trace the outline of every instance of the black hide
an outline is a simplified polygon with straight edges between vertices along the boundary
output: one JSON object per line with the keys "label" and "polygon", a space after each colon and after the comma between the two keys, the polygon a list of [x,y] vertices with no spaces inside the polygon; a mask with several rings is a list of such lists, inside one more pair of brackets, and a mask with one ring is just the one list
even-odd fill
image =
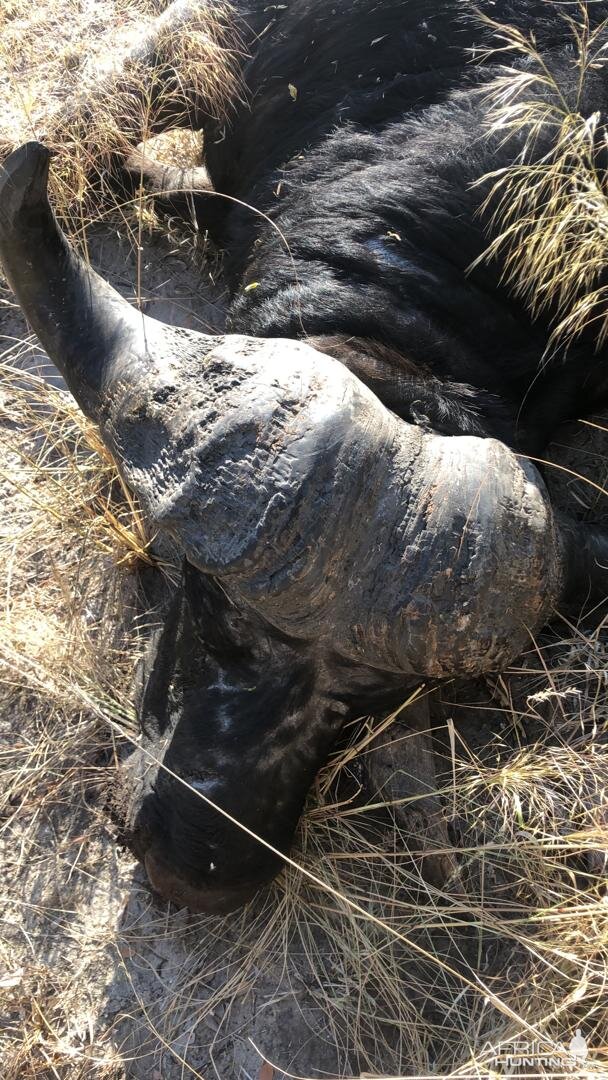
{"label": "black hide", "polygon": [[[490,433],[526,452],[540,454],[557,424],[605,400],[607,386],[603,361],[584,343],[565,357],[557,355],[548,370],[541,365],[549,334],[500,283],[502,266],[486,264],[469,274],[468,267],[487,247],[494,234],[479,210],[489,188],[471,186],[485,174],[514,162],[524,140],[489,137],[484,127],[487,108],[479,88],[499,74],[498,62],[474,63],[475,49],[496,41],[464,0],[338,0],[294,0],[286,5],[236,4],[243,22],[262,35],[244,71],[250,105],[238,107],[235,120],[220,130],[210,123],[206,132],[206,163],[216,190],[241,200],[272,218],[274,228],[253,210],[214,198],[200,200],[202,219],[226,246],[228,274],[233,288],[230,329],[260,336],[353,338],[382,343],[391,353],[380,365],[369,347],[360,346],[350,362],[381,399],[402,417],[447,433]],[[565,98],[576,108],[578,73],[562,5],[540,0],[491,3],[485,0],[475,10],[534,34]],[[580,109],[585,116],[606,109],[607,75],[600,71],[588,75]],[[588,4],[592,26],[599,26],[608,14],[607,3]],[[544,155],[555,133],[550,129],[537,141],[536,156]]]}

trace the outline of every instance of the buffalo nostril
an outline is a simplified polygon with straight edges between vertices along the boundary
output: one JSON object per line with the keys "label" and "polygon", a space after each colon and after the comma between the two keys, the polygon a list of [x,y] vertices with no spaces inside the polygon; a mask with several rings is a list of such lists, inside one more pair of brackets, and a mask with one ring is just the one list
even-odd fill
{"label": "buffalo nostril", "polygon": [[196,887],[185,881],[158,850],[150,849],[145,853],[144,863],[151,886],[159,895],[181,907],[186,907],[194,913],[219,914],[226,914],[242,906],[252,899],[259,887],[259,882],[254,885],[217,887],[202,886]]}

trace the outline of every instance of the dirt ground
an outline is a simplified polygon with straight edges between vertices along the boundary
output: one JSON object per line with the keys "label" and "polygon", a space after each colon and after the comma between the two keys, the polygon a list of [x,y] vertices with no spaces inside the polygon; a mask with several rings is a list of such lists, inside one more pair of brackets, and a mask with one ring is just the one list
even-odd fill
{"label": "dirt ground", "polygon": [[[97,482],[103,463],[83,436],[56,374],[29,335],[7,288],[0,283],[0,560],[4,567],[0,632],[0,745],[4,779],[0,796],[0,1066],[6,1080],[43,1078],[277,1080],[287,1077],[311,1078],[522,1075],[509,1059],[518,1046],[533,1054],[538,1076],[556,1071],[549,1063],[580,1027],[591,1051],[584,1067],[566,1062],[569,1076],[608,1077],[608,908],[606,888],[608,737],[605,610],[579,624],[554,623],[508,675],[473,685],[422,688],[430,697],[439,791],[457,871],[443,886],[421,878],[408,751],[407,711],[385,726],[381,718],[351,731],[316,784],[296,844],[295,859],[325,882],[325,890],[290,869],[247,909],[224,919],[191,915],[161,903],[150,893],[140,867],[116,846],[107,803],[118,761],[128,753],[133,728],[129,700],[136,661],[160,615],[168,574],[125,557],[124,538],[101,531]],[[149,315],[210,331],[221,328],[225,300],[218,260],[176,222],[143,237],[139,263],[128,231],[113,222],[87,231],[92,264],[130,299],[138,288]],[[606,435],[600,427],[574,425],[558,439],[547,474],[559,501],[584,517],[605,517]],[[15,5],[9,35],[59,33],[67,54],[78,57],[84,41],[104,33],[119,9],[108,0],[72,4],[70,21],[43,2],[34,14]],[[0,83],[6,91],[5,130],[18,127],[13,71],[5,58]],[[58,94],[55,68],[49,59],[49,87]],[[44,385],[33,382],[24,372],[41,374]]]}

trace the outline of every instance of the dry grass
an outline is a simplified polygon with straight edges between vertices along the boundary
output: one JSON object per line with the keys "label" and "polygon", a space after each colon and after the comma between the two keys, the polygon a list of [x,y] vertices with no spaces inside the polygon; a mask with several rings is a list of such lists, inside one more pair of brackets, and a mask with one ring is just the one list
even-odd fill
{"label": "dry grass", "polygon": [[[102,813],[95,808],[114,755],[113,738],[99,718],[101,711],[127,725],[132,722],[126,693],[137,654],[137,633],[123,630],[135,586],[129,564],[137,557],[149,558],[139,515],[131,501],[125,500],[116,472],[93,431],[65,394],[5,362],[0,365],[2,438],[0,445],[0,479],[3,513],[0,525],[0,552],[4,571],[0,615],[0,702],[3,780],[0,810],[2,825],[4,931],[0,936],[3,1077],[52,1076],[55,1065],[74,1064],[73,1076],[81,1076],[69,1044],[73,1016],[66,978],[39,955],[43,927],[73,907],[68,884],[85,848],[97,843]],[[82,1001],[87,989],[77,986]]]}
{"label": "dry grass", "polygon": [[[514,146],[514,163],[482,178],[480,183],[491,188],[483,206],[495,237],[478,262],[500,256],[505,265],[504,278],[526,302],[534,316],[543,314],[554,323],[547,354],[567,348],[588,330],[600,348],[608,336],[608,289],[604,281],[608,235],[608,199],[603,161],[607,137],[604,117],[599,113],[586,114],[585,102],[588,85],[602,73],[608,58],[607,23],[589,20],[593,5],[580,0],[559,10],[571,37],[575,91],[566,95],[538,47],[534,36],[484,18],[498,44],[489,54],[494,60],[506,62],[502,74],[482,90],[487,109],[487,134]],[[540,153],[537,145],[550,134],[549,148]]]}
{"label": "dry grass", "polygon": [[137,203],[115,187],[113,162],[154,136],[161,115],[176,129],[200,109],[228,123],[231,100],[239,93],[240,45],[234,30],[227,29],[230,6],[221,2],[207,7],[201,19],[193,18],[177,31],[162,22],[163,4],[154,0],[101,0],[84,8],[78,0],[44,0],[32,10],[31,5],[12,1],[0,9],[0,88],[4,101],[0,134],[0,158],[27,139],[41,139],[56,152],[50,184],[54,207],[76,243],[86,246],[86,230],[92,219],[98,219],[102,203],[129,229]]}
{"label": "dry grass", "polygon": [[[407,738],[398,718],[356,730],[320,776],[301,827],[294,860],[323,884],[290,866],[260,902],[226,920],[189,917],[155,905],[128,858],[115,850],[103,804],[118,755],[134,734],[130,687],[141,644],[134,565],[150,559],[150,547],[139,514],[96,436],[65,394],[23,371],[28,344],[6,343],[0,376],[1,563],[5,569],[0,600],[0,713],[3,730],[2,844],[4,852],[0,941],[0,1062],[5,1080],[122,1080],[123,1076],[233,1078],[235,1044],[258,1079],[265,1054],[287,1075],[495,1075],[516,1041],[538,1041],[538,1052],[550,1056],[581,1026],[591,1047],[590,1061],[572,1076],[608,1075],[608,904],[606,894],[608,727],[605,626],[565,628],[532,645],[519,670],[498,680],[480,708],[471,698],[471,714],[486,734],[471,745],[457,736],[452,746],[442,721],[436,733],[446,756],[440,787],[460,845],[461,876],[440,891],[421,880],[418,859],[405,843],[408,804],[391,808],[361,792],[362,765],[392,737],[402,739],[407,770]],[[37,133],[63,111],[60,83],[72,71],[78,83],[89,38],[107,50],[114,6],[104,0],[86,8],[11,0],[0,11],[0,83],[18,79],[26,107],[13,96],[0,119],[4,133],[19,141],[25,117]],[[113,151],[116,118],[86,146],[72,130],[61,187],[55,191],[65,218],[78,235],[93,211],[87,156],[100,138]],[[294,1031],[304,1045],[308,1030],[317,1056],[287,1052]],[[579,482],[568,494],[588,507],[599,493]],[[48,43],[60,36],[77,59],[66,63]],[[143,5],[125,4],[119,14],[127,31]],[[455,690],[454,713],[466,714],[467,697]],[[603,481],[601,454],[587,469]],[[545,1076],[556,1070],[539,1060],[533,1071]],[[15,57],[28,30],[21,70]]]}
{"label": "dry grass", "polygon": [[41,376],[9,365],[5,355],[1,368],[2,394],[0,401],[0,415],[5,423],[16,429],[14,442],[7,436],[6,452],[15,455],[19,477],[0,472],[0,477],[20,490],[41,512],[53,518],[62,529],[79,528],[87,540],[95,544],[101,558],[115,553],[127,564],[139,560],[152,564],[144,522],[134,498],[120,476],[94,425],[86,419],[70,396],[63,391],[48,386]]}

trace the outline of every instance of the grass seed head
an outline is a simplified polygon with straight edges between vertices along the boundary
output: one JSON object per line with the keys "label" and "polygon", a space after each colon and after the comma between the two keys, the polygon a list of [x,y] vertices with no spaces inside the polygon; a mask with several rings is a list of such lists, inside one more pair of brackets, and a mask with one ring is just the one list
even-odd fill
{"label": "grass seed head", "polygon": [[527,304],[533,317],[547,317],[552,328],[546,354],[564,351],[585,333],[601,348],[608,334],[608,294],[605,278],[608,231],[608,180],[603,165],[608,138],[604,116],[584,111],[588,84],[603,74],[608,58],[608,24],[591,22],[592,5],[582,2],[567,7],[562,13],[571,41],[573,66],[576,76],[571,94],[567,95],[533,36],[487,19],[482,20],[491,30],[495,45],[483,55],[504,63],[500,74],[482,88],[488,137],[513,147],[513,163],[483,177],[478,183],[489,190],[482,209],[492,240],[478,262],[499,257],[504,265],[504,279]]}

